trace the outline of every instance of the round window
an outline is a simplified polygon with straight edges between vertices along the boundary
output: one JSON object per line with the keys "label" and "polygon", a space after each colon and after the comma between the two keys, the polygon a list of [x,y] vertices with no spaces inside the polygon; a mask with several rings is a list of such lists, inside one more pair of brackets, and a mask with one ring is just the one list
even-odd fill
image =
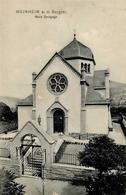
{"label": "round window", "polygon": [[60,93],[64,92],[68,84],[67,78],[62,74],[60,73],[56,73],[52,75],[51,75],[48,81],[49,90],[54,93],[56,94],[60,94]]}

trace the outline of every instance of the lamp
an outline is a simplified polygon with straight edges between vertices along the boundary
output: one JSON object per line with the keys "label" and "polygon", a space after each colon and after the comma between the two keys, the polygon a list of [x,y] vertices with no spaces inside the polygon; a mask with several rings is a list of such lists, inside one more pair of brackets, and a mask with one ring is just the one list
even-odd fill
{"label": "lamp", "polygon": [[39,114],[38,119],[38,124],[41,125],[41,118]]}

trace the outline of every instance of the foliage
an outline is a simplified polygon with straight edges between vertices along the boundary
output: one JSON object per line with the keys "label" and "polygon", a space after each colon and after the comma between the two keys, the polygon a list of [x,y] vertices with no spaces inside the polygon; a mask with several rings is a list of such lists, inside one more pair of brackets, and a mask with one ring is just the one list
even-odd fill
{"label": "foliage", "polygon": [[122,115],[126,116],[126,105],[124,106],[111,106],[111,113],[113,117],[116,116],[120,116],[121,119],[122,116],[120,115]]}
{"label": "foliage", "polygon": [[0,103],[0,133],[6,132],[4,133],[6,133],[10,131],[15,130],[18,128],[18,121],[17,110],[17,106],[15,109],[14,108],[12,113],[11,109],[7,105],[1,102]]}
{"label": "foliage", "polygon": [[1,170],[0,171],[0,195],[24,195],[24,193],[25,193],[23,189],[24,189],[24,186],[15,182],[16,177],[14,173],[13,172],[8,170],[3,169]]}
{"label": "foliage", "polygon": [[[81,165],[93,167],[97,170],[96,173],[86,179],[81,180],[81,185],[83,184],[86,188],[87,193],[90,195],[123,195],[125,194],[126,186],[126,176],[121,173],[123,169],[125,170],[124,166],[125,164],[125,148],[121,146],[115,144],[114,141],[106,136],[98,136],[100,137],[95,137],[90,140],[88,144],[86,144],[85,149],[84,151],[80,152],[79,157],[79,158]],[[76,179],[73,183],[74,184],[76,183]],[[77,184],[79,183],[77,180]]]}
{"label": "foliage", "polygon": [[18,107],[16,107],[14,111],[13,109],[13,119],[14,121],[18,121]]}
{"label": "foliage", "polygon": [[0,103],[0,120],[3,121],[12,121],[13,119],[13,114],[9,106],[8,107],[5,103],[1,102]]}
{"label": "foliage", "polygon": [[109,174],[103,175],[103,176],[99,178],[100,177],[89,177],[86,181],[85,179],[84,184],[86,188],[87,193],[90,195],[125,195],[126,185],[126,176],[122,175],[118,172],[117,174],[113,174],[107,175]]}
{"label": "foliage", "polygon": [[95,167],[93,168],[97,169],[100,173],[105,172],[113,169],[117,169],[119,165],[120,166],[122,165],[124,157],[123,155],[124,155],[122,148],[114,143],[114,141],[106,136],[102,136],[98,137],[95,137],[90,140],[88,144],[86,144],[85,149],[84,151],[80,152],[79,156],[80,164],[84,166]]}

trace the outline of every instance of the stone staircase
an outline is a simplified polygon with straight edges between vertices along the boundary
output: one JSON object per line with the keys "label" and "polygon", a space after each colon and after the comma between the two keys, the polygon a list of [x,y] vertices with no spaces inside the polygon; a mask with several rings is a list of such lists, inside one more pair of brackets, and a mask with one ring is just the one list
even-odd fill
{"label": "stone staircase", "polygon": [[78,154],[79,152],[84,150],[84,145],[83,144],[75,143],[70,143],[66,142],[64,143],[65,145],[64,153],[66,153],[70,154],[68,153],[73,154]]}
{"label": "stone staircase", "polygon": [[82,144],[78,143],[72,143],[64,141],[59,150],[55,155],[54,161],[55,163],[68,164],[75,165],[79,165],[79,163],[78,156],[79,152],[84,150],[84,144],[80,143]]}

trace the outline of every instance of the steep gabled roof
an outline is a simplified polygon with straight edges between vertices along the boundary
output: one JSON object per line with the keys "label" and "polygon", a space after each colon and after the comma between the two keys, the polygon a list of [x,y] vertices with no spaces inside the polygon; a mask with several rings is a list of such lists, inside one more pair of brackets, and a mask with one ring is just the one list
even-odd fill
{"label": "steep gabled roof", "polygon": [[93,86],[94,84],[94,87],[104,87],[105,85],[105,73],[108,71],[106,70],[98,70],[94,71],[93,84],[94,82]]}
{"label": "steep gabled roof", "polygon": [[18,106],[33,106],[33,97],[34,96],[30,95],[24,99],[21,100],[18,104]]}
{"label": "steep gabled roof", "polygon": [[56,52],[52,57],[47,63],[36,76],[35,79],[36,80],[40,75],[47,67],[53,59],[57,56],[68,66],[71,70],[79,76],[80,76],[80,73],[70,64],[58,53]]}
{"label": "steep gabled roof", "polygon": [[100,93],[99,94],[96,90],[95,91],[93,86],[89,86],[87,91],[86,102],[87,106],[88,104],[93,105],[94,103],[94,105],[98,104],[96,105],[103,104],[110,104],[110,101],[108,100],[104,97],[102,97]]}
{"label": "steep gabled roof", "polygon": [[108,71],[106,70],[98,70],[94,71],[94,76],[93,77],[89,76],[86,76],[86,80],[89,84],[90,85],[94,87],[94,89],[97,88],[105,88],[105,73]]}
{"label": "steep gabled roof", "polygon": [[[25,122],[27,123],[20,129],[12,140],[13,142],[17,136],[18,138],[18,134],[19,136],[21,132],[25,130],[24,129],[28,126],[27,125],[31,124],[29,125],[33,126],[33,128],[41,135],[39,136],[43,136],[46,141],[51,144],[53,144],[55,141],[51,136],[44,131],[43,131],[41,126],[38,125],[36,121],[32,120],[32,121]],[[25,134],[26,136],[26,131]]]}
{"label": "steep gabled roof", "polygon": [[94,70],[94,75],[93,77],[87,76],[86,75],[86,79],[89,84],[89,86],[87,92],[86,100],[86,104],[110,104],[110,100],[109,100],[102,96],[101,95],[96,89],[100,90],[104,90],[106,89],[105,82],[105,74],[106,74],[108,70],[96,70],[95,72]]}

